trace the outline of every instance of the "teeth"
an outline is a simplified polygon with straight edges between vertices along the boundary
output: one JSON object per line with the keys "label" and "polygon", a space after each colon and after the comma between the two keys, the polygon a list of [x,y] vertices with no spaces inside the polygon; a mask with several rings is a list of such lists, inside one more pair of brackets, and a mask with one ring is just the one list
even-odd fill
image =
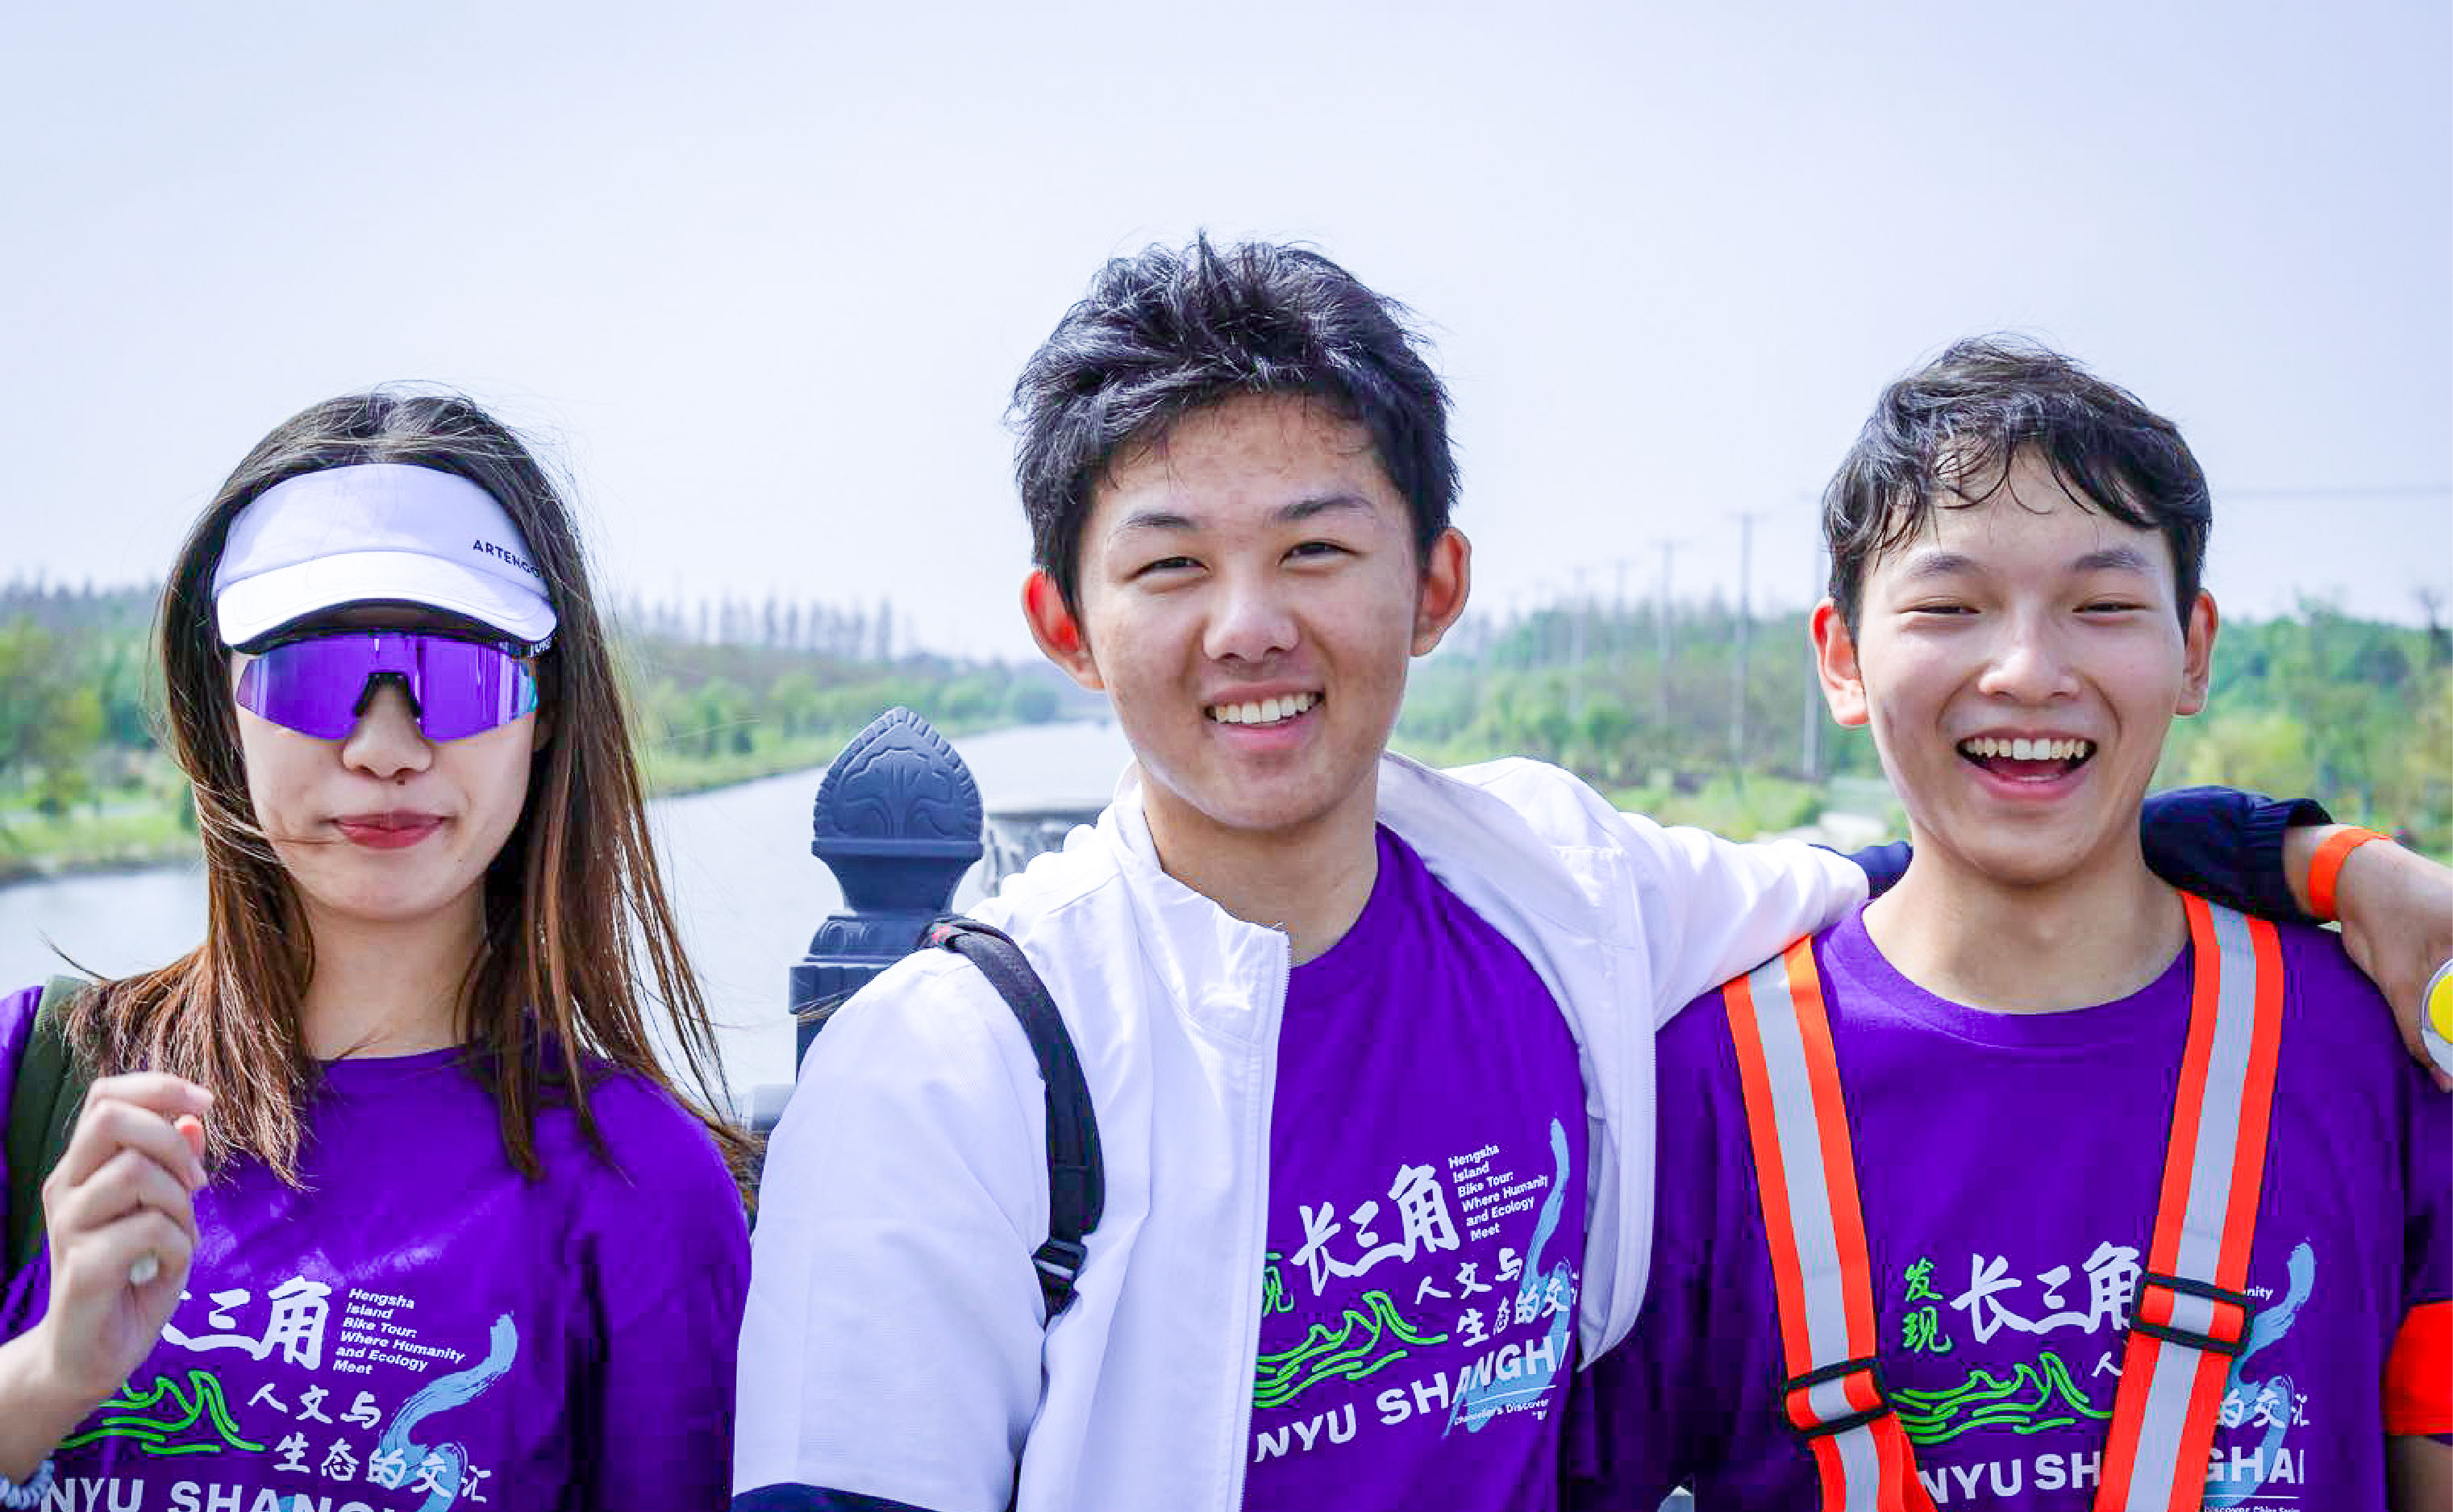
{"label": "teeth", "polygon": [[1233,725],[1260,725],[1274,724],[1306,712],[1319,702],[1319,695],[1307,692],[1238,704],[1222,704],[1209,706],[1206,713],[1215,722]]}
{"label": "teeth", "polygon": [[1985,737],[1961,742],[1961,748],[1977,759],[2006,759],[2019,761],[2060,760],[2079,760],[2090,755],[2094,747],[2091,742],[2079,739],[2044,739],[2015,738],[2006,740]]}

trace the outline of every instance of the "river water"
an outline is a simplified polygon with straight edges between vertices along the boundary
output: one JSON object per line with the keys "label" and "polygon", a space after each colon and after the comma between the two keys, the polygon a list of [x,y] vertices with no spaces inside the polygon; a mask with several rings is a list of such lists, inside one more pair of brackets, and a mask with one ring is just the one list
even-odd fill
{"label": "river water", "polygon": [[[791,1080],[793,1037],[786,1010],[787,971],[803,956],[819,923],[843,905],[833,876],[808,850],[811,806],[823,771],[811,770],[654,803],[650,811],[668,886],[704,991],[719,1024],[726,1078],[736,1104],[746,1107],[754,1087]],[[205,896],[200,865],[189,865],[15,884],[0,888],[0,993],[65,970],[53,947],[98,974],[118,975],[160,965],[193,946],[204,926]],[[990,809],[1105,798],[1129,753],[1113,724],[1086,722],[1003,730],[955,742]],[[956,902],[977,895],[976,881],[967,881]]]}

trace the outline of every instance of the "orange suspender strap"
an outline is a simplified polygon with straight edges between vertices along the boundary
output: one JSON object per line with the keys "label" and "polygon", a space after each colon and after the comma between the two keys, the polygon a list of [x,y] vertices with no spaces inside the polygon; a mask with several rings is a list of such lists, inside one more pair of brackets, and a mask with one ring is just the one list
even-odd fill
{"label": "orange suspender strap", "polygon": [[[2283,1003],[2280,942],[2271,925],[2184,894],[2194,956],[2191,1013],[2153,1240],[2135,1297],[2095,1512],[2194,1512],[2203,1506],[2204,1470],[2231,1362],[2244,1347],[2255,1308],[2244,1286],[2264,1170]],[[1883,1393],[1875,1352],[1872,1276],[1837,1064],[1809,940],[1724,988],[1746,1109],[1788,1370],[1785,1403],[1790,1423],[1812,1444],[1823,1484],[1822,1512],[1920,1512],[1931,1504],[1915,1473],[1912,1446]]]}
{"label": "orange suspender strap", "polygon": [[1884,1392],[1877,1361],[1873,1285],[1851,1143],[1827,1019],[1809,938],[1723,989],[1742,1083],[1777,1297],[1785,1367],[1784,1404],[1790,1425],[1810,1444],[1822,1483],[1821,1512],[1929,1512],[1932,1503],[1915,1471],[1911,1443]]}
{"label": "orange suspender strap", "polygon": [[2244,1293],[2264,1170],[2283,1005],[2280,945],[2273,926],[2184,894],[2195,963],[2190,1022],[2147,1265],[2138,1281],[2097,1498],[2095,1512],[2192,1512],[2203,1505],[2204,1469],[2228,1372],[2247,1339],[2255,1303]]}

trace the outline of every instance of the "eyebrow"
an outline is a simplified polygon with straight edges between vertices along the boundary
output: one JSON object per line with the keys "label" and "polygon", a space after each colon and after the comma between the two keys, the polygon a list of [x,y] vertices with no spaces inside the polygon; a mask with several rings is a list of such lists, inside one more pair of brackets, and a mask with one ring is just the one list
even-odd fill
{"label": "eyebrow", "polygon": [[[2124,570],[2152,574],[2152,564],[2144,553],[2129,546],[2104,547],[2084,554],[2071,564],[2071,571],[2082,574],[2108,570]],[[1933,550],[1911,559],[1901,575],[1910,581],[1981,573],[1981,565],[1965,554]]]}
{"label": "eyebrow", "polygon": [[1979,570],[1972,558],[1959,553],[1940,551],[1928,551],[1912,558],[1904,570],[1903,577],[1911,581],[1963,575]]}
{"label": "eyebrow", "polygon": [[[1376,512],[1370,501],[1356,493],[1340,492],[1310,496],[1288,503],[1274,513],[1273,523],[1297,524],[1333,513],[1357,512],[1366,515]],[[1200,528],[1200,522],[1188,514],[1163,508],[1147,508],[1134,511],[1117,523],[1110,534],[1120,535],[1132,530],[1188,531]]]}
{"label": "eyebrow", "polygon": [[2152,574],[2152,566],[2145,554],[2131,547],[2123,546],[2102,548],[2084,555],[2073,564],[2074,570],[2082,573],[2104,570],[2128,570]]}

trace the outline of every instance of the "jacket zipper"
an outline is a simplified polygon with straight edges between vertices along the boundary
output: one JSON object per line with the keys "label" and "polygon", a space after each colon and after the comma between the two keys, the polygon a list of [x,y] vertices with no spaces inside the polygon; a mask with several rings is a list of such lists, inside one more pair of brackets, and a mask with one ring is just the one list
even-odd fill
{"label": "jacket zipper", "polygon": [[1217,1512],[1241,1512],[1251,1431],[1253,1363],[1257,1359],[1259,1324],[1258,1296],[1263,1281],[1260,1260],[1266,1248],[1266,1213],[1272,1174],[1267,1167],[1270,1127],[1273,1115],[1278,1044],[1290,980],[1290,943],[1283,930],[1273,931],[1277,944],[1270,987],[1273,1005],[1258,1081],[1258,1108],[1244,1146],[1249,1168],[1262,1174],[1252,1184],[1239,1246],[1248,1257],[1237,1321],[1242,1341],[1228,1443],[1226,1498]]}

